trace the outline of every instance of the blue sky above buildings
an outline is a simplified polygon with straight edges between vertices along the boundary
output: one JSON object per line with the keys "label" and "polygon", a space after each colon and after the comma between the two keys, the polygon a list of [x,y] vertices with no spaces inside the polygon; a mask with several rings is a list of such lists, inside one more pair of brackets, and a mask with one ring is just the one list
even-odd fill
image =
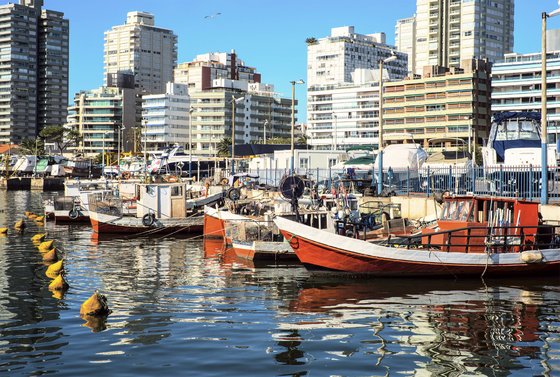
{"label": "blue sky above buildings", "polygon": [[[198,54],[209,52],[225,52],[235,49],[239,57],[262,74],[263,82],[274,84],[278,93],[285,97],[291,97],[291,80],[306,79],[306,67],[307,51],[305,41],[307,37],[321,38],[329,35],[332,27],[354,25],[357,33],[366,34],[384,31],[389,44],[394,44],[394,29],[396,20],[414,15],[416,6],[416,0],[357,0],[353,1],[317,0],[288,0],[278,1],[256,0],[232,1],[221,0],[207,1],[183,0],[45,0],[45,8],[64,12],[71,22],[70,49],[70,97],[79,90],[92,89],[103,84],[103,33],[113,26],[123,24],[129,11],[148,11],[155,15],[157,26],[172,29],[178,36],[178,62],[190,61]],[[557,0],[515,0],[515,51],[523,53],[540,51],[541,11],[554,11],[558,6]],[[304,86],[298,86],[296,96],[304,106],[306,93]],[[560,28],[560,16],[549,20],[549,29]],[[300,105],[300,121],[305,121],[305,109]]]}

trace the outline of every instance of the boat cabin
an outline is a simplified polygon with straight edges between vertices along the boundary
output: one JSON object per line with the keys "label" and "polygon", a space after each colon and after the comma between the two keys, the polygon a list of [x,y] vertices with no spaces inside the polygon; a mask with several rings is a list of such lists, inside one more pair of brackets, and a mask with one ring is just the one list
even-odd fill
{"label": "boat cabin", "polygon": [[436,246],[444,250],[454,252],[484,252],[494,239],[500,244],[507,243],[511,246],[515,243],[534,243],[539,222],[538,202],[534,202],[512,198],[506,198],[466,196],[444,198],[442,211],[437,221],[438,229],[424,229],[422,241],[423,246]]}
{"label": "boat cabin", "polygon": [[153,214],[157,219],[174,218],[186,218],[187,183],[179,182],[178,183],[138,184],[138,191],[137,212],[136,216],[141,218],[148,214]]}

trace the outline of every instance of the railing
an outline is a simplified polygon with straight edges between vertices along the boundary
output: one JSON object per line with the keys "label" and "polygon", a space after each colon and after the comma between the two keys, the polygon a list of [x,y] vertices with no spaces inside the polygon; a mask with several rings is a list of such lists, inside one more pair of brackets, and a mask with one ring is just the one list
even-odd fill
{"label": "railing", "polygon": [[[541,190],[541,166],[531,166],[505,167],[500,165],[492,167],[463,167],[453,166],[436,168],[425,166],[420,169],[394,169],[389,166],[384,166],[383,183],[383,195],[423,195],[430,196],[438,192],[447,192],[457,195],[481,195],[520,198],[531,200],[540,200]],[[377,182],[377,173],[375,169],[365,173],[348,174],[348,170],[340,169],[312,169],[303,167],[294,169],[296,174],[307,176],[310,180],[316,182],[320,189],[331,191],[339,188],[341,179],[355,179],[355,189],[376,194]],[[268,169],[249,169],[245,172],[258,175],[260,183],[272,186],[278,186],[282,178],[289,173],[289,169]],[[548,194],[549,202],[560,202],[560,169],[556,167],[548,167]]]}

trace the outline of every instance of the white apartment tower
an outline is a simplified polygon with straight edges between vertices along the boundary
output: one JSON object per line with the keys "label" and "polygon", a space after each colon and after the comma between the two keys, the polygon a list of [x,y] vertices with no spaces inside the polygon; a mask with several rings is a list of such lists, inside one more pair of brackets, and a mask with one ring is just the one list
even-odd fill
{"label": "white apartment tower", "polygon": [[395,47],[385,44],[385,33],[365,35],[355,33],[353,26],[332,28],[330,36],[318,40],[311,38],[307,39],[308,49],[308,68],[307,72],[308,92],[307,96],[308,104],[307,135],[309,144],[315,149],[326,149],[344,150],[354,146],[365,145],[375,146],[378,141],[378,117],[379,103],[378,99],[379,63],[396,53],[397,59],[384,65],[384,80],[399,80],[406,77],[408,70],[406,53],[397,52]]}
{"label": "white apartment tower", "polygon": [[[399,47],[409,46],[412,42],[415,46],[414,73],[421,74],[423,67],[434,65],[449,67],[459,67],[461,61],[468,59],[486,59],[491,62],[502,60],[505,54],[511,52],[513,48],[514,12],[514,0],[417,0],[416,23],[415,35],[407,34],[411,39],[401,37],[397,40]],[[397,30],[400,24],[405,20],[398,20]]]}
{"label": "white apartment tower", "polygon": [[397,50],[406,53],[408,56],[408,69],[409,73],[414,73],[415,66],[416,62],[415,58],[416,56],[416,46],[414,42],[416,39],[416,17],[412,17],[404,19],[398,20],[395,29],[395,43]]}
{"label": "white apartment tower", "polygon": [[190,111],[188,90],[186,85],[169,82],[166,86],[166,92],[163,94],[158,94],[143,96],[142,109],[142,117],[145,123],[143,131],[142,146],[146,141],[146,147],[148,151],[155,151],[162,150],[170,145],[178,144],[188,149],[189,141],[189,125]]}
{"label": "white apartment tower", "polygon": [[115,26],[110,30],[105,32],[104,59],[104,69],[105,85],[107,85],[107,74],[125,71],[132,72],[135,77],[135,85],[139,93],[158,94],[165,92],[167,82],[173,82],[173,72],[177,59],[177,37],[171,30],[155,27],[154,16],[148,12],[128,12],[126,24]]}

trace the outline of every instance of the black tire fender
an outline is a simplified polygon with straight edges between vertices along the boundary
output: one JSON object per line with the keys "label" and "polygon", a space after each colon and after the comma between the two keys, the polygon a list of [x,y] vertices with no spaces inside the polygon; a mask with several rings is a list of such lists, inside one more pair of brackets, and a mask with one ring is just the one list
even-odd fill
{"label": "black tire fender", "polygon": [[142,224],[147,227],[151,226],[154,224],[155,220],[155,216],[152,214],[145,214],[142,218]]}
{"label": "black tire fender", "polygon": [[74,220],[78,218],[80,214],[77,208],[73,208],[69,211],[68,215],[70,219]]}

